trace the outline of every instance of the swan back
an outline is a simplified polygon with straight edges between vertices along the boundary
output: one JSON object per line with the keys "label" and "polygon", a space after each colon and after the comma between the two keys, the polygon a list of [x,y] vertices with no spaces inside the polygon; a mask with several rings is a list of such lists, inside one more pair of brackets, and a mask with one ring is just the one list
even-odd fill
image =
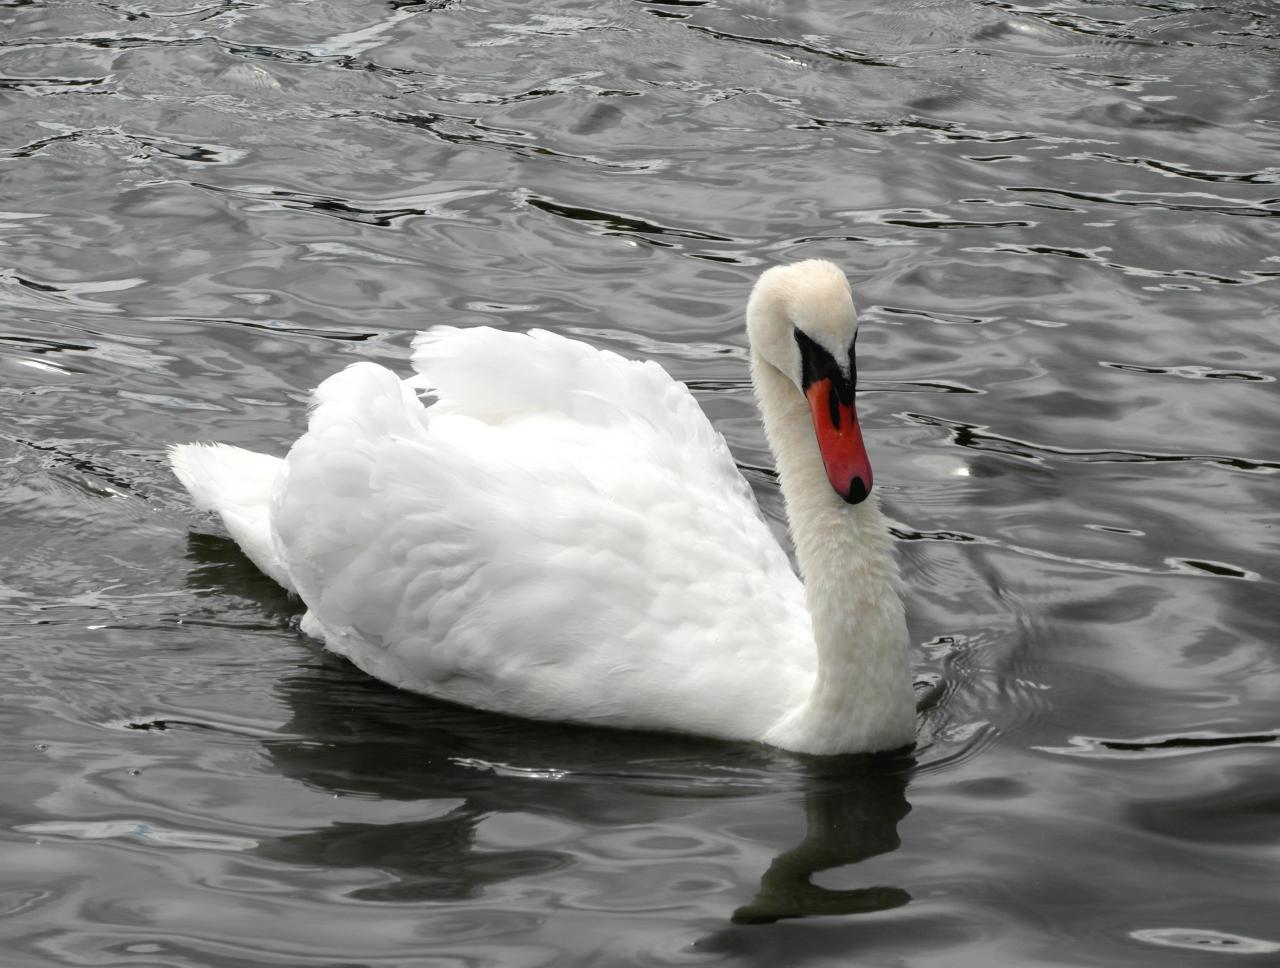
{"label": "swan back", "polygon": [[635,363],[552,334],[438,328],[415,341],[414,363],[437,400],[428,408],[388,369],[358,362],[320,385],[307,432],[291,449],[273,494],[271,513],[276,543],[310,615],[308,627],[372,674],[398,685],[463,703],[521,715],[759,739],[786,709],[804,700],[816,662],[801,588],[724,444],[688,391],[656,365]]}

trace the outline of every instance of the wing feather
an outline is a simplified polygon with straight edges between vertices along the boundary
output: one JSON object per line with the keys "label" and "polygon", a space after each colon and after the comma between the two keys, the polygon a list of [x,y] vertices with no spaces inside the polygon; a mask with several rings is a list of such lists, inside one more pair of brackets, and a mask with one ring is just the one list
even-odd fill
{"label": "wing feather", "polygon": [[[291,450],[273,493],[271,514],[277,542],[295,584],[330,647],[391,683],[484,708],[543,718],[574,718],[623,726],[668,726],[683,719],[689,729],[712,733],[741,730],[741,695],[758,695],[762,675],[777,682],[777,703],[757,703],[762,723],[799,701],[811,678],[813,649],[801,589],[722,440],[687,389],[655,364],[639,364],[547,332],[521,334],[440,327],[415,339],[413,362],[421,378],[404,382],[379,365],[359,362],[326,381],[317,391],[308,431]],[[412,389],[426,384],[437,401],[425,408]],[[700,678],[707,667],[718,671],[714,687]],[[786,629],[799,630],[796,640],[779,640]]]}

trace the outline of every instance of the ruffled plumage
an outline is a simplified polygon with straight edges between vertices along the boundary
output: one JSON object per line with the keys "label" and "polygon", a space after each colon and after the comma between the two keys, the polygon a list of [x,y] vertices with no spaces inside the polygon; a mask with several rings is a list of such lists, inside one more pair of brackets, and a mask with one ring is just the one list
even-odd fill
{"label": "ruffled plumage", "polygon": [[[756,739],[809,693],[815,670],[814,644],[801,587],[724,443],[689,392],[654,362],[638,363],[541,330],[526,334],[439,326],[414,340],[413,364],[419,375],[406,382],[376,363],[357,363],[323,382],[316,391],[307,431],[281,461],[226,446],[173,448],[174,469],[202,506],[219,511],[236,539],[264,571],[297,592],[309,609],[302,627],[371,674],[396,686],[481,708],[531,717]],[[236,489],[217,483],[219,466],[234,476],[251,465],[256,474]],[[434,400],[424,407],[415,389],[426,388]]]}

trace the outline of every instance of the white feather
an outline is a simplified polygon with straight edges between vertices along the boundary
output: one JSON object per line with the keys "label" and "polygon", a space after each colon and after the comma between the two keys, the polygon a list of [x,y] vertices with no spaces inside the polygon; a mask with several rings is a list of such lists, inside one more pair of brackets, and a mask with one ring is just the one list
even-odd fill
{"label": "white feather", "polygon": [[232,537],[260,570],[290,591],[294,591],[287,567],[276,550],[269,518],[269,505],[272,485],[282,464],[281,459],[222,444],[172,446],[169,451],[170,463],[175,473],[201,509],[218,512]]}
{"label": "white feather", "polygon": [[[417,336],[412,361],[419,375],[406,381],[374,363],[356,363],[319,385],[307,430],[282,461],[219,445],[174,447],[173,466],[200,506],[218,510],[232,535],[261,569],[300,596],[309,610],[302,627],[366,671],[394,685],[467,705],[528,717],[776,742],[797,749],[851,748],[849,736],[796,718],[816,692],[819,652],[804,590],[760,513],[725,444],[687,390],[654,362],[639,363],[542,330],[526,334],[440,326]],[[886,745],[875,735],[851,740],[866,749]],[[414,390],[426,386],[435,400],[425,408]]]}

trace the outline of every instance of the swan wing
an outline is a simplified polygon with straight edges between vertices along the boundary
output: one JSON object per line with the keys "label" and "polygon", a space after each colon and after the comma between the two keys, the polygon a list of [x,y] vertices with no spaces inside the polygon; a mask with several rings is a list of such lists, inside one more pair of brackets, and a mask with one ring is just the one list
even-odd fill
{"label": "swan wing", "polygon": [[[369,672],[396,685],[475,706],[527,716],[756,738],[803,697],[812,679],[813,649],[803,592],[721,439],[685,387],[653,363],[636,363],[553,334],[441,328],[418,337],[412,361],[420,376],[406,382],[374,363],[355,364],[318,387],[307,433],[293,447],[273,488],[271,514],[275,543],[309,612],[306,626]],[[424,384],[437,399],[425,408],[414,390]]]}
{"label": "swan wing", "polygon": [[538,414],[562,418],[565,427],[617,427],[638,420],[669,446],[674,445],[704,472],[755,510],[754,500],[721,435],[714,429],[686,386],[674,380],[657,362],[632,360],[541,329],[516,334],[485,327],[465,329],[441,326],[419,334],[414,340],[412,362],[420,384],[439,397],[432,414],[464,413],[493,425]]}

